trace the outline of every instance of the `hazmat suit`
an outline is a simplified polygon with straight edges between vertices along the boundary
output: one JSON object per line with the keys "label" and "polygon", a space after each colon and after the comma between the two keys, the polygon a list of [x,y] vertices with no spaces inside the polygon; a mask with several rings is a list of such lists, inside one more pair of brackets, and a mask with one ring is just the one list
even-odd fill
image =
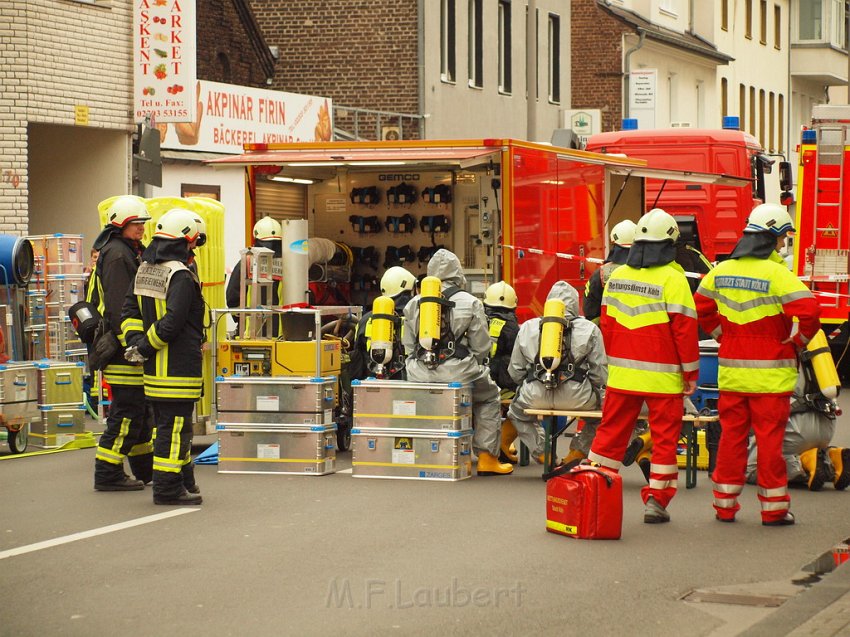
{"label": "hazmat suit", "polygon": [[406,365],[408,380],[414,382],[441,383],[459,382],[471,384],[472,390],[472,404],[474,432],[472,446],[478,457],[478,475],[506,474],[512,472],[512,466],[498,462],[501,420],[498,387],[492,379],[486,362],[491,346],[488,325],[482,302],[465,290],[466,280],[458,257],[448,250],[440,249],[428,260],[427,275],[441,279],[443,295],[451,288],[462,288],[448,300],[455,305],[447,312],[450,329],[455,341],[454,354],[444,359],[432,368],[417,355],[421,295],[414,296],[405,308],[402,341],[407,356]]}
{"label": "hazmat suit", "polygon": [[[601,408],[607,379],[606,359],[601,332],[597,326],[579,315],[578,292],[566,281],[557,281],[550,290],[546,300],[557,299],[565,304],[565,318],[569,323],[569,336],[563,337],[569,340],[570,353],[563,351],[562,366],[572,361],[576,371],[572,379],[562,381],[553,389],[548,389],[535,373],[539,371],[539,354],[541,331],[541,318],[531,319],[522,324],[513,350],[508,372],[519,385],[515,397],[508,410],[508,417],[513,423],[521,440],[532,452],[534,458],[539,459],[543,452],[544,433],[535,416],[526,415],[525,409],[595,410]],[[596,428],[592,425],[585,428],[573,441],[571,447],[583,447],[586,454]]]}

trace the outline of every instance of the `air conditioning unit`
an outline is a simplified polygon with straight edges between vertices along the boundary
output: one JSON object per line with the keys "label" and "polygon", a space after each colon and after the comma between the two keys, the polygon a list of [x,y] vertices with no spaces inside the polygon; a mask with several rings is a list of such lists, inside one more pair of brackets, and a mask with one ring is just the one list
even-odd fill
{"label": "air conditioning unit", "polygon": [[691,123],[686,121],[678,121],[676,122],[671,122],[671,128],[689,128],[691,127]]}

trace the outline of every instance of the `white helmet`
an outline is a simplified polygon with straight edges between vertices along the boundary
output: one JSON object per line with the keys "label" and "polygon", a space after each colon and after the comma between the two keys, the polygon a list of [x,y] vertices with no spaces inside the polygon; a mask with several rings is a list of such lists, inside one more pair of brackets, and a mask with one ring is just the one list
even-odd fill
{"label": "white helmet", "polygon": [[282,240],[282,228],[280,223],[271,217],[267,216],[257,221],[253,228],[253,234],[254,240]]}
{"label": "white helmet", "polygon": [[512,309],[517,308],[517,296],[514,288],[502,280],[489,286],[485,292],[483,303],[488,306],[495,307],[502,307]]}
{"label": "white helmet", "polygon": [[412,291],[416,280],[413,274],[406,269],[400,266],[393,266],[386,271],[380,280],[381,294],[393,298],[406,291]]}
{"label": "white helmet", "polygon": [[196,245],[198,247],[205,245],[207,241],[206,226],[205,222],[202,217],[195,215],[195,221],[198,227],[199,234]]}
{"label": "white helmet", "polygon": [[659,208],[654,208],[645,214],[636,225],[634,242],[656,242],[668,240],[675,241],[679,235],[679,229],[676,221],[670,214]]}
{"label": "white helmet", "polygon": [[778,237],[794,230],[793,223],[791,218],[785,207],[777,204],[766,203],[756,206],[751,212],[747,220],[747,225],[744,230],[745,233],[750,233],[769,232]]}
{"label": "white helmet", "polygon": [[168,211],[157,221],[154,236],[156,238],[169,239],[185,239],[188,243],[198,239],[200,234],[195,214],[191,211],[181,208],[175,208]]}
{"label": "white helmet", "polygon": [[636,224],[630,220],[624,220],[615,225],[611,231],[610,238],[613,243],[623,247],[630,247],[635,238]]}
{"label": "white helmet", "polygon": [[107,222],[110,224],[119,228],[123,228],[127,223],[143,223],[151,219],[145,203],[141,198],[130,195],[124,195],[116,198],[107,211]]}

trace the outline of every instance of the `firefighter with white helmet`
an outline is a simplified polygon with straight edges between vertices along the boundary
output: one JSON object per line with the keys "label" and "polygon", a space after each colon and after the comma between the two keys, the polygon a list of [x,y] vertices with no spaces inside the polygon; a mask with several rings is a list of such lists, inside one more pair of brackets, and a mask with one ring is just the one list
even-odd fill
{"label": "firefighter with white helmet", "polygon": [[[399,320],[391,322],[395,325],[392,331],[394,342],[385,362],[381,362],[381,378],[404,379],[404,351],[401,345],[401,318],[405,306],[412,297],[416,280],[413,274],[401,266],[394,266],[386,270],[380,281],[381,293],[382,297],[389,301],[385,305],[394,307],[392,316]],[[369,311],[362,316],[356,328],[349,366],[349,374],[352,379],[364,379],[375,371],[376,363],[372,360],[371,353],[372,345],[373,311]]]}
{"label": "firefighter with white helmet", "polygon": [[125,355],[128,361],[143,363],[145,396],[153,404],[157,434],[154,444],[153,498],[155,504],[172,505],[187,505],[200,504],[202,499],[195,484],[188,490],[181,475],[185,465],[191,463],[192,417],[195,402],[200,398],[203,386],[201,349],[208,318],[198,278],[188,267],[192,251],[201,235],[195,213],[180,208],[167,211],[156,224],[153,240],[145,252],[131,291],[124,305],[122,328],[128,346]]}
{"label": "firefighter with white helmet", "polygon": [[732,523],[739,508],[738,497],[744,487],[747,459],[747,441],[750,430],[754,431],[759,450],[757,463],[758,487],[762,523],[767,526],[793,525],[787,482],[786,464],[782,454],[783,437],[790,410],[789,400],[797,380],[797,354],[820,330],[818,303],[809,289],[787,268],[778,251],[784,244],[786,234],[794,230],[792,220],[785,207],[770,203],[757,206],[750,213],[743,235],[727,260],[720,263],[702,280],[695,297],[702,329],[719,341],[718,362],[719,411],[723,428],[712,479],[714,483],[714,506],[718,520]]}
{"label": "firefighter with white helmet", "polygon": [[611,245],[604,264],[593,272],[586,285],[583,306],[583,313],[586,318],[598,324],[601,311],[601,303],[604,287],[614,270],[626,262],[629,250],[633,242],[636,225],[633,221],[627,219],[618,223],[611,229],[610,236]]}
{"label": "firefighter with white helmet", "polygon": [[643,403],[647,403],[654,444],[649,484],[642,489],[645,523],[669,522],[668,504],[676,493],[678,472],[676,453],[683,412],[683,395],[693,394],[698,374],[699,358],[696,314],[693,297],[682,269],[675,261],[675,242],[680,231],[674,217],[660,209],[652,209],[640,219],[635,229],[635,237],[626,262],[611,275],[605,287],[600,324],[608,360],[608,380],[602,418],[588,456],[588,460],[619,471],[632,432]]}
{"label": "firefighter with white helmet", "polygon": [[[548,294],[543,317],[527,320],[520,328],[510,361],[509,373],[519,385],[508,411],[508,418],[515,426],[523,443],[531,450],[532,457],[541,463],[545,443],[544,434],[535,416],[525,414],[526,409],[594,410],[599,408],[603,401],[607,376],[605,353],[601,333],[597,326],[579,315],[578,292],[567,281],[556,281]],[[546,328],[552,326],[554,338],[547,340]]]}
{"label": "firefighter with white helmet", "polygon": [[[282,228],[280,223],[272,217],[266,216],[258,220],[253,227],[252,233],[253,239],[253,246],[265,248],[272,250],[275,258],[280,258],[282,254]],[[240,296],[241,260],[235,264],[231,272],[226,291],[226,299],[227,307],[234,308],[239,306]],[[262,305],[279,306],[282,295],[282,281],[273,286],[272,299],[260,299],[258,303]]]}
{"label": "firefighter with white helmet", "polygon": [[[153,456],[150,423],[146,423],[142,370],[124,360],[123,352],[120,347],[109,359],[97,365],[103,370],[103,378],[112,388],[112,400],[106,423],[106,429],[100,438],[95,458],[94,489],[101,491],[117,491],[138,490],[151,480]],[[135,276],[145,247],[142,241],[146,222],[151,219],[145,201],[138,196],[118,196],[107,209],[105,226],[92,247],[100,252],[87,287],[87,301],[97,307],[110,331],[121,339],[121,313],[125,298]],[[125,475],[123,466],[125,456],[136,479],[130,479]]]}
{"label": "firefighter with white helmet", "polygon": [[[501,416],[498,387],[490,377],[489,367],[485,364],[491,345],[484,308],[481,301],[464,290],[466,280],[458,257],[448,250],[440,249],[429,260],[427,271],[428,275],[422,282],[422,291],[405,306],[402,340],[407,355],[406,368],[408,380],[415,382],[448,383],[452,382],[469,383],[472,387],[474,432],[472,446],[478,456],[477,475],[510,474],[513,469],[510,464],[499,462]],[[426,320],[430,315],[435,321]]]}
{"label": "firefighter with white helmet", "polygon": [[[483,303],[488,322],[488,326],[491,342],[489,358],[490,375],[500,390],[500,399],[504,401],[513,399],[517,384],[508,372],[508,368],[515,341],[520,329],[516,314],[518,301],[515,289],[503,280],[489,286],[485,292]],[[518,459],[512,444],[519,434],[510,419],[502,422],[500,452],[500,461],[516,463]]]}

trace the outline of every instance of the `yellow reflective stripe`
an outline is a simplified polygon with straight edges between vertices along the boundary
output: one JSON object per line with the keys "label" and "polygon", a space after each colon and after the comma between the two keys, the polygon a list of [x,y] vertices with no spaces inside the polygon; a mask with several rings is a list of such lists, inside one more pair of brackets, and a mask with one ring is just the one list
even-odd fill
{"label": "yellow reflective stripe", "polygon": [[178,389],[170,390],[162,388],[145,385],[145,394],[148,398],[197,400],[201,395],[201,387],[194,389]]}
{"label": "yellow reflective stripe", "polygon": [[160,376],[145,374],[144,376],[145,382],[157,385],[187,387],[200,386],[203,381],[202,377],[181,377],[175,376],[171,377],[165,376]]}
{"label": "yellow reflective stripe", "polygon": [[123,464],[123,456],[109,449],[99,446],[96,451],[96,459],[104,461],[113,464]]}
{"label": "yellow reflective stripe", "polygon": [[683,392],[683,380],[680,372],[669,372],[649,371],[642,369],[633,369],[611,365],[609,359],[609,375],[607,385],[612,388],[652,393],[669,394],[677,394]]}
{"label": "yellow reflective stripe", "polygon": [[792,392],[796,383],[797,373],[796,368],[766,369],[762,368],[756,373],[753,368],[734,368],[721,365],[718,370],[718,385],[721,390],[737,392],[773,394],[778,393],[788,393]]}
{"label": "yellow reflective stripe", "polygon": [[120,424],[118,433],[113,444],[112,449],[115,453],[119,453],[128,432],[131,420],[127,418],[123,418]]}
{"label": "yellow reflective stripe", "polygon": [[158,471],[176,473],[181,473],[183,465],[182,461],[178,464],[173,463],[168,459],[159,458],[155,456],[153,462],[153,470]]}
{"label": "yellow reflective stripe", "polygon": [[174,418],[169,449],[169,461],[178,463],[182,467],[183,462],[180,455],[181,433],[185,419],[181,416],[179,416]]}
{"label": "yellow reflective stripe", "polygon": [[121,329],[125,331],[129,330],[133,330],[144,331],[144,326],[142,320],[137,318],[128,317],[121,322]]}
{"label": "yellow reflective stripe", "polygon": [[497,318],[491,318],[488,331],[492,341],[490,353],[491,357],[495,356],[497,351],[498,341],[501,332],[506,324],[505,320]]}
{"label": "yellow reflective stripe", "polygon": [[148,442],[137,444],[133,446],[127,456],[136,456],[149,454],[153,452],[153,441],[148,441]]}
{"label": "yellow reflective stripe", "polygon": [[167,343],[158,337],[157,332],[156,334],[155,324],[152,324],[148,330],[146,334],[149,342],[155,349],[160,350],[165,347]]}

